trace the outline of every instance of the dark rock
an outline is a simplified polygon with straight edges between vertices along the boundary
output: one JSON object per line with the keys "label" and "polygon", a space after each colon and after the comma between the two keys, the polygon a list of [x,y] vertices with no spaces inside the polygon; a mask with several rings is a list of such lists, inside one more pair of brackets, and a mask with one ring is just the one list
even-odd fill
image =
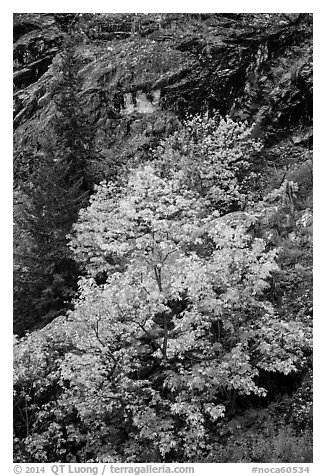
{"label": "dark rock", "polygon": [[36,81],[45,73],[52,62],[53,57],[51,54],[29,64],[28,68],[25,68],[15,72],[14,71],[13,80],[16,87],[21,88],[25,87]]}
{"label": "dark rock", "polygon": [[51,92],[52,83],[58,73],[52,65],[60,51],[63,37],[67,32],[82,31],[84,40],[79,47],[81,63],[79,75],[83,85],[81,100],[87,114],[93,122],[100,121],[98,136],[98,150],[110,150],[110,161],[125,161],[145,153],[147,148],[156,144],[158,138],[174,131],[176,121],[190,114],[218,111],[222,115],[230,114],[234,119],[257,123],[252,135],[275,143],[288,136],[296,143],[305,147],[310,144],[311,136],[299,131],[311,126],[312,110],[312,73],[311,50],[312,27],[308,15],[285,18],[277,15],[251,14],[152,14],[146,15],[120,14],[17,14],[14,21],[15,34],[14,53],[15,114],[14,124],[17,147],[24,147],[31,142],[31,129],[34,135],[42,134],[43,129],[51,120],[54,108]]}
{"label": "dark rock", "polygon": [[13,51],[14,65],[14,84],[16,88],[24,88],[35,82],[45,73],[59,49],[63,34],[58,28],[52,15],[42,14],[17,14],[14,18],[14,47]]}

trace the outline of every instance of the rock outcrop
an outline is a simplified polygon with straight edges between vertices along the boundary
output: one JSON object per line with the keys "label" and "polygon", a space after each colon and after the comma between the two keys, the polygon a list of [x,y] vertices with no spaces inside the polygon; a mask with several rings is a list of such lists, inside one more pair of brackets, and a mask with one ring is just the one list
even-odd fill
{"label": "rock outcrop", "polygon": [[81,60],[80,76],[83,86],[80,99],[91,121],[98,124],[97,147],[104,159],[109,156],[111,161],[127,162],[135,157],[140,160],[167,135],[171,133],[185,114],[217,110],[223,115],[229,114],[234,119],[255,122],[255,134],[260,137],[270,146],[288,138],[297,146],[306,148],[311,140],[312,90],[312,15],[304,14],[283,15],[279,14],[147,14],[16,14],[14,20],[14,120],[16,153],[23,154],[27,149],[32,155],[38,146],[38,137],[44,134],[54,111],[52,91],[58,70],[56,66],[65,34],[77,32],[81,41],[77,49]]}

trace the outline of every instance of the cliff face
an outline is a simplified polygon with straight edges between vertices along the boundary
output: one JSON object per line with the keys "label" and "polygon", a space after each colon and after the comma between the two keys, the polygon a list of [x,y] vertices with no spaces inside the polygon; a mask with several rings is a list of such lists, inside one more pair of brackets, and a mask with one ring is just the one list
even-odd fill
{"label": "cliff face", "polygon": [[79,36],[78,54],[80,58],[81,100],[89,117],[97,126],[97,147],[104,161],[109,157],[111,162],[127,163],[131,160],[142,160],[160,139],[171,133],[186,114],[216,110],[235,119],[256,122],[256,134],[263,138],[270,151],[277,144],[308,149],[311,143],[312,97],[312,17],[307,14],[150,14],[146,15],[126,14],[14,14],[14,107],[15,151],[18,156],[28,153],[31,158],[38,149],[38,140],[46,131],[54,111],[53,88],[58,74],[58,63],[63,40],[68,33],[76,32]]}

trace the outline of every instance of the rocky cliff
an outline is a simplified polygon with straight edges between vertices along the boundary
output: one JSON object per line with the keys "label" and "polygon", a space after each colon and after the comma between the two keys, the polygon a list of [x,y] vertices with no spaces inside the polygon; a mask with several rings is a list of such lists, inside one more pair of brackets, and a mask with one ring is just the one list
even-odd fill
{"label": "rocky cliff", "polygon": [[77,14],[14,14],[14,113],[16,173],[19,178],[22,161],[27,167],[39,148],[39,138],[45,134],[54,112],[53,90],[58,73],[60,53],[64,39],[73,33],[78,35],[79,75],[82,85],[80,99],[91,121],[96,124],[98,156],[103,157],[103,170],[105,175],[105,163],[124,163],[143,160],[162,138],[170,134],[187,114],[217,110],[222,116],[229,115],[234,119],[256,123],[255,133],[265,141],[267,161],[275,163],[275,157],[283,156],[283,166],[289,168],[289,147],[292,155],[303,156],[308,160],[312,137],[312,16],[307,14]]}

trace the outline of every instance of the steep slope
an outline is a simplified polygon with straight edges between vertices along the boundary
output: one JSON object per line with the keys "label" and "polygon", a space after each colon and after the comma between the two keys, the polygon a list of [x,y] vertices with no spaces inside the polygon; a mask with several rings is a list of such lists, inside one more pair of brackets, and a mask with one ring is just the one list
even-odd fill
{"label": "steep slope", "polygon": [[263,137],[268,147],[288,138],[297,146],[307,146],[311,142],[312,94],[312,20],[310,15],[252,14],[156,14],[140,15],[100,14],[94,15],[20,14],[15,17],[14,80],[16,173],[19,177],[22,161],[26,166],[26,151],[32,157],[39,147],[38,140],[48,128],[54,111],[53,96],[54,86],[59,74],[59,56],[62,40],[68,33],[78,32],[78,51],[82,64],[79,74],[83,83],[81,100],[91,120],[98,125],[97,146],[104,159],[102,172],[106,175],[112,171],[112,164],[125,164],[130,160],[141,160],[148,156],[149,149],[156,146],[161,138],[171,133],[185,114],[217,110],[224,117],[227,113],[234,119],[256,122],[256,135]]}

